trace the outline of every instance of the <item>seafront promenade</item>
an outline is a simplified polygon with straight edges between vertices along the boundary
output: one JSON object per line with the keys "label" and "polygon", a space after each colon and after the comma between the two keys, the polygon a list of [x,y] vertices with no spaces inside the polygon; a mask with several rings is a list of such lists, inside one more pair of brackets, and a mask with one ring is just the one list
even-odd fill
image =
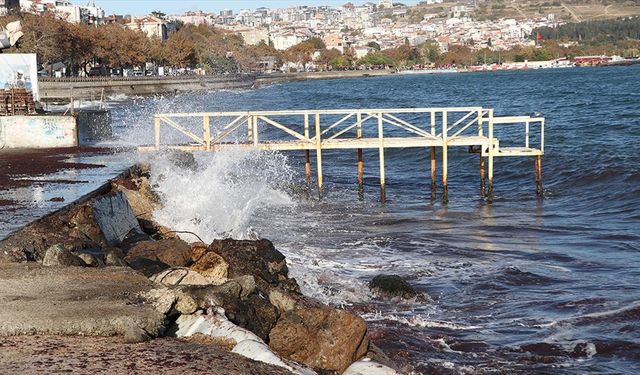
{"label": "seafront promenade", "polygon": [[236,74],[209,76],[169,76],[159,77],[153,76],[131,77],[76,77],[54,78],[40,78],[39,82],[42,101],[67,101],[71,98],[87,100],[116,95],[135,95],[174,94],[180,92],[204,91],[226,89],[245,89],[268,84],[305,80],[326,79],[351,78],[374,76],[382,76],[393,74],[394,70],[353,70],[349,71],[337,71],[294,73],[254,74]]}

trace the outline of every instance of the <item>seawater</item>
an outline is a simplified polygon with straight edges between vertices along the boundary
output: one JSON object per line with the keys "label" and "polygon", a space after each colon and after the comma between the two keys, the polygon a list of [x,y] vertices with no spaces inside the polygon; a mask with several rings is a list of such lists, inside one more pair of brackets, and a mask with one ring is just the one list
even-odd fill
{"label": "seawater", "polygon": [[[155,217],[175,229],[193,231],[206,240],[223,237],[250,238],[259,236],[271,239],[287,257],[291,271],[305,293],[334,304],[351,306],[369,321],[373,340],[395,359],[417,373],[586,373],[639,373],[640,367],[640,156],[640,67],[628,67],[447,75],[403,76],[287,83],[244,91],[224,91],[127,100],[114,107],[114,122],[121,144],[152,143],[151,115],[155,112],[473,106],[494,107],[497,115],[539,114],[546,117],[546,154],[543,160],[545,198],[536,199],[532,159],[508,158],[495,161],[495,202],[491,205],[479,199],[478,160],[464,151],[452,151],[450,163],[450,204],[429,200],[429,150],[387,150],[387,205],[378,204],[377,152],[365,151],[365,198],[357,200],[355,152],[324,152],[326,195],[321,201],[304,189],[304,156],[300,153],[231,152],[212,155],[197,154],[198,169],[176,168],[161,158],[154,158],[153,176],[167,205]],[[375,300],[366,283],[380,273],[401,275],[432,299],[428,302],[387,302]]]}

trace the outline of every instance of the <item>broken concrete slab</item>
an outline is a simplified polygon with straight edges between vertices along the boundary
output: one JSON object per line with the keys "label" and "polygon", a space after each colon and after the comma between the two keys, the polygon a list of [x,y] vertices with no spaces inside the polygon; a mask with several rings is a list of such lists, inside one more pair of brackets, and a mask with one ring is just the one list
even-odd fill
{"label": "broken concrete slab", "polygon": [[148,291],[154,288],[154,284],[144,276],[128,268],[120,267],[94,268],[68,267],[45,267],[32,262],[28,264],[0,264],[0,336],[27,335],[37,334],[48,335],[123,336],[138,333],[142,330],[152,336],[156,336],[163,331],[165,317],[152,306],[143,303],[136,297],[139,293]]}
{"label": "broken concrete slab", "polygon": [[144,234],[140,226],[126,197],[122,191],[118,191],[96,198],[92,205],[94,218],[109,246],[119,246],[125,238],[132,233],[137,234]]}

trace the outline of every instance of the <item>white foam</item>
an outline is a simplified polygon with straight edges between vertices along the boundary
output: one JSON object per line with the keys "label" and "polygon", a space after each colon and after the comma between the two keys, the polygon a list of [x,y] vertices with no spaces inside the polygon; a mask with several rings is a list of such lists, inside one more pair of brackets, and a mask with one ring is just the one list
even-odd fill
{"label": "white foam", "polygon": [[407,317],[390,314],[382,314],[379,312],[364,314],[362,316],[365,320],[372,321],[381,321],[386,320],[393,321],[413,327],[426,328],[445,328],[455,330],[472,330],[481,329],[481,326],[466,325],[458,323],[437,320],[433,320],[421,315],[415,315]]}
{"label": "white foam", "polygon": [[[206,242],[221,238],[245,239],[257,237],[251,226],[252,218],[261,210],[279,208],[293,208],[294,202],[284,188],[292,182],[292,173],[284,156],[280,154],[238,149],[214,153],[197,153],[198,168],[194,170],[178,166],[171,162],[168,156],[154,155],[151,167],[151,182],[155,185],[164,206],[154,213],[154,219],[163,225],[178,231],[189,231],[195,233]],[[191,241],[195,240],[193,236],[185,235],[185,239]]]}

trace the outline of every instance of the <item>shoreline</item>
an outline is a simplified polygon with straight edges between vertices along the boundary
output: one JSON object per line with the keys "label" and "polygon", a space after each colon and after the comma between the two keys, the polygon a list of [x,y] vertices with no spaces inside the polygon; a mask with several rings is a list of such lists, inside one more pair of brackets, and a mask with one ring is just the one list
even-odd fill
{"label": "shoreline", "polygon": [[176,94],[182,92],[202,91],[232,89],[249,89],[257,86],[298,81],[385,76],[395,74],[390,70],[376,70],[366,71],[357,70],[353,71],[341,71],[256,75],[198,76],[168,77],[112,77],[41,79],[39,83],[40,100],[46,102],[77,100],[98,100],[102,97],[106,99],[110,96],[123,95],[138,95],[142,96],[162,94]]}
{"label": "shoreline", "polygon": [[[287,260],[268,240],[214,240],[210,245],[199,242],[187,243],[176,236],[175,232],[155,222],[149,213],[161,204],[152,188],[148,167],[135,165],[86,195],[12,233],[0,242],[0,277],[5,281],[0,289],[0,317],[4,322],[0,327],[0,336],[14,338],[4,342],[9,356],[0,359],[0,369],[37,368],[44,370],[69,370],[80,360],[90,368],[100,365],[83,354],[60,353],[52,349],[60,344],[83,347],[86,342],[107,348],[120,343],[134,344],[152,358],[160,356],[168,344],[182,357],[197,351],[210,358],[210,368],[204,359],[194,363],[203,371],[216,369],[236,373],[293,373],[305,375],[320,373],[342,373],[352,375],[372,372],[387,375],[397,374],[394,363],[370,341],[367,324],[356,312],[328,305],[302,294],[296,280],[288,275]],[[107,368],[116,369],[127,365],[126,349],[117,349]],[[23,346],[35,334],[49,343],[36,353]],[[146,361],[146,370],[163,371],[165,364]],[[169,368],[192,370],[191,362],[178,361]],[[248,359],[241,369],[234,367],[238,354]],[[34,354],[47,361],[29,360]]]}
{"label": "shoreline", "polygon": [[[85,78],[81,77],[65,78],[41,78],[39,82],[40,102],[67,102],[71,99],[80,100],[106,100],[110,97],[119,95],[136,96],[144,96],[201,91],[237,89],[249,89],[266,85],[300,81],[395,76],[408,75],[392,70],[359,70],[264,74],[236,74],[217,76],[141,77],[105,77]],[[460,70],[456,74],[524,72],[577,69],[627,67],[636,66],[640,64],[610,64],[601,66],[578,66],[566,68],[541,68],[498,70],[489,69],[476,71],[468,70]],[[413,74],[423,75],[439,75],[448,73],[420,73]]]}

